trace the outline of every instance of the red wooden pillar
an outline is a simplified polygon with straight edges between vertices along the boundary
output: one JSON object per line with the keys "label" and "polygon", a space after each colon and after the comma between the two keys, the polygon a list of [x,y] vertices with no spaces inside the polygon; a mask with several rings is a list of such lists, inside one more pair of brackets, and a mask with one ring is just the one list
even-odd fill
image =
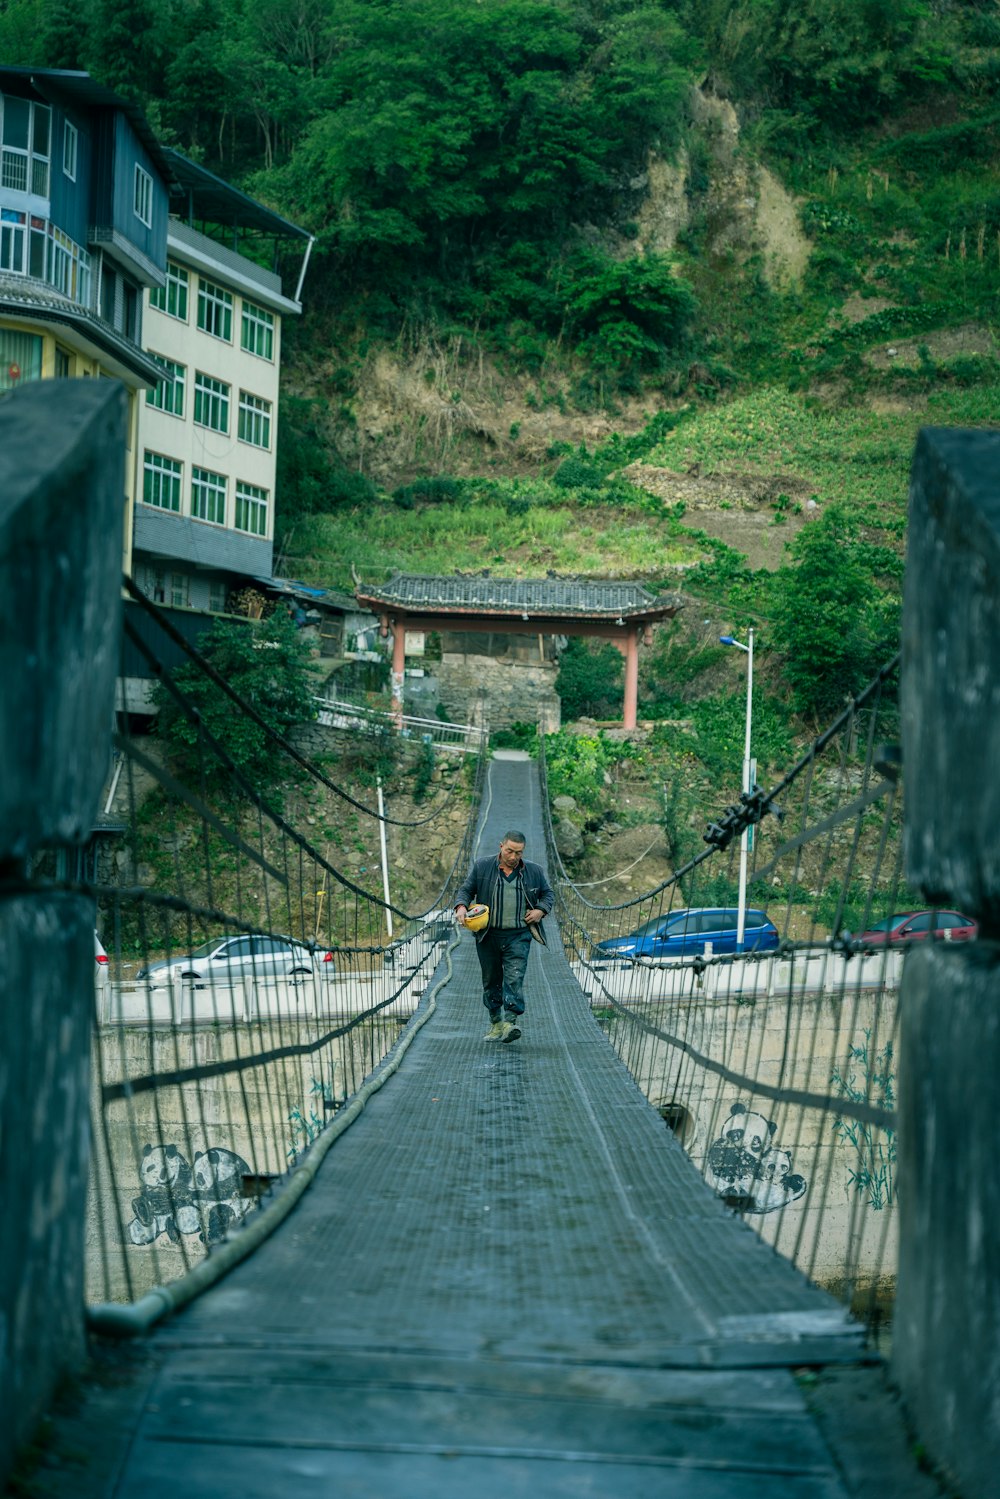
{"label": "red wooden pillar", "polygon": [[638,629],[633,626],[628,629],[625,645],[625,668],[623,721],[625,729],[635,729],[637,721],[638,656]]}

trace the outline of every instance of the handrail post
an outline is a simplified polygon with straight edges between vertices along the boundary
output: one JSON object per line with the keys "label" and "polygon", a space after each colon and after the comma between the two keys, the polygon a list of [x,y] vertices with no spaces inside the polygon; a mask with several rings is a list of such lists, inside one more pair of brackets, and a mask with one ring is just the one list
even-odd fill
{"label": "handrail post", "polygon": [[39,855],[80,846],[91,832],[108,766],[118,656],[126,425],[124,391],[118,382],[55,380],[29,384],[0,399],[0,749],[0,967],[6,992],[0,1010],[0,1191],[5,1208],[0,1258],[0,1487],[19,1447],[29,1438],[57,1381],[84,1357],[84,1233],[88,1159],[90,1052],[94,999],[94,903],[81,894],[45,888],[36,871]]}
{"label": "handrail post", "polygon": [[923,429],[918,438],[912,469],[903,619],[902,732],[905,785],[905,860],[907,877],[929,904],[959,908],[979,920],[981,942],[916,944],[903,966],[900,994],[899,1171],[900,1260],[893,1337],[893,1367],[913,1424],[928,1453],[968,1499],[994,1492],[1000,1444],[996,1414],[1000,1400],[1000,1297],[996,1281],[996,1247],[1000,1237],[1000,1180],[996,1168],[995,1090],[1000,1068],[1000,972],[994,944],[1000,933],[1000,602],[1000,432]]}

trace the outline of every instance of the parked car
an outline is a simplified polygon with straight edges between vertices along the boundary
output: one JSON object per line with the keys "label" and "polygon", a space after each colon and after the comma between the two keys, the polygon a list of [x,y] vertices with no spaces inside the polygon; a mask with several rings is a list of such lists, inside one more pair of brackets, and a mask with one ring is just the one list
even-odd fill
{"label": "parked car", "polygon": [[96,965],[95,978],[95,987],[99,989],[105,988],[109,981],[110,971],[109,958],[96,930],[94,934],[95,946],[95,961]]}
{"label": "parked car", "polygon": [[332,952],[320,950],[314,951],[301,942],[285,937],[237,935],[212,938],[188,953],[152,963],[140,970],[137,977],[153,985],[165,984],[175,977],[201,982],[237,983],[247,976],[262,978],[277,977],[303,978],[313,976],[333,977],[335,970]]}
{"label": "parked car", "polygon": [[[730,908],[680,909],[652,919],[629,935],[600,942],[595,946],[594,957],[600,961],[639,957],[656,960],[701,954],[708,943],[714,954],[736,953],[737,947],[738,909]],[[765,912],[758,909],[746,909],[743,951],[758,952],[775,950],[779,944],[779,933]]]}
{"label": "parked car", "polygon": [[867,946],[874,947],[931,939],[957,941],[974,939],[978,933],[978,925],[974,919],[957,910],[927,910],[894,914],[875,924],[852,939]]}

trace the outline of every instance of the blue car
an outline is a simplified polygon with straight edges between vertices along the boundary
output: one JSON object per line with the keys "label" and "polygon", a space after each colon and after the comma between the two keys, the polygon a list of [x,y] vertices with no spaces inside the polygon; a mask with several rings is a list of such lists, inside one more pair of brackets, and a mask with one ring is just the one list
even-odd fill
{"label": "blue car", "polygon": [[[695,908],[678,910],[652,918],[629,935],[603,941],[595,945],[594,958],[598,961],[640,958],[665,960],[701,954],[707,944],[711,944],[713,954],[737,953],[738,908]],[[745,914],[743,952],[762,952],[776,950],[779,944],[778,931],[765,912],[758,909],[746,909]]]}

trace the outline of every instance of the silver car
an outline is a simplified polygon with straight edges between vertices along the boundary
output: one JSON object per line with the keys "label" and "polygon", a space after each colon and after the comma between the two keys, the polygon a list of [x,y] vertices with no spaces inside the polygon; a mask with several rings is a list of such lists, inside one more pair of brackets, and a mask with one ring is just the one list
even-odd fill
{"label": "silver car", "polygon": [[96,929],[94,933],[95,947],[95,990],[104,991],[109,985],[109,958]]}
{"label": "silver car", "polygon": [[332,978],[334,973],[333,955],[330,951],[314,950],[293,939],[277,936],[234,935],[210,939],[188,953],[152,963],[140,970],[137,977],[155,987],[177,977],[198,983],[215,983],[229,985],[240,982],[247,976],[263,979],[278,977],[303,978],[316,976]]}

